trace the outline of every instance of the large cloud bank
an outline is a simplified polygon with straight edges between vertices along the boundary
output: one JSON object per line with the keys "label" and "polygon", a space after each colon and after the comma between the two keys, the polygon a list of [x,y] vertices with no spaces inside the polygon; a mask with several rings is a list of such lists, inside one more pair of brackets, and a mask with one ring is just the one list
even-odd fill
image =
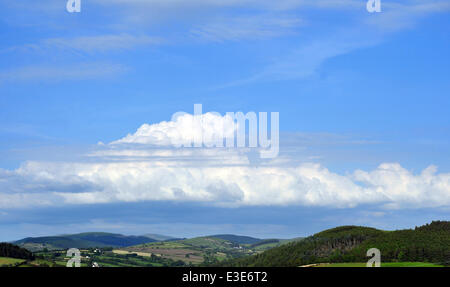
{"label": "large cloud bank", "polygon": [[418,174],[413,174],[398,164],[382,164],[376,169],[369,172],[358,170],[349,175],[341,175],[331,172],[318,164],[306,164],[296,167],[253,167],[249,166],[199,167],[176,166],[159,161],[131,161],[129,162],[101,163],[57,163],[29,162],[13,172],[2,171],[0,175],[0,207],[4,208],[34,205],[77,204],[86,204],[116,202],[131,202],[155,200],[207,202],[216,205],[230,206],[257,205],[296,205],[342,207],[352,207],[362,204],[378,203],[392,207],[437,207],[450,205],[450,174],[437,174],[434,167],[430,167]]}
{"label": "large cloud bank", "polygon": [[[174,138],[183,142],[185,138],[191,138],[189,127],[182,129],[186,134],[181,135],[172,131],[179,125],[184,125],[180,122],[166,122],[141,126],[135,134],[131,134],[113,143],[101,146],[96,150],[86,155],[87,160],[70,162],[54,162],[32,161],[25,162],[16,170],[0,170],[0,208],[4,209],[37,206],[58,206],[66,204],[92,204],[118,202],[161,201],[177,201],[200,202],[206,204],[230,207],[245,206],[280,206],[291,205],[306,206],[351,207],[366,204],[376,204],[388,208],[405,208],[450,207],[450,173],[438,173],[436,166],[431,166],[418,173],[414,173],[404,168],[399,163],[383,163],[371,171],[358,170],[345,174],[334,173],[318,163],[305,163],[294,166],[281,164],[280,158],[268,160],[258,164],[252,164],[244,149],[206,148],[181,148],[165,147],[164,145],[173,142]],[[223,125],[223,118],[212,116],[210,128]],[[147,148],[147,143],[153,146]]]}

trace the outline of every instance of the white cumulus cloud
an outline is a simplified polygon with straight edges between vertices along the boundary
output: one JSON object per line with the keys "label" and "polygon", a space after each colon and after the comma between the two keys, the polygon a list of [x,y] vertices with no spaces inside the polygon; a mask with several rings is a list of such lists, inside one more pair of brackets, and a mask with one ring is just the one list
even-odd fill
{"label": "white cumulus cloud", "polygon": [[383,163],[371,171],[358,170],[343,174],[336,173],[317,163],[291,163],[289,156],[256,162],[250,160],[250,149],[210,148],[177,148],[172,145],[181,145],[191,141],[193,137],[203,136],[212,143],[213,137],[206,136],[222,131],[224,126],[230,128],[224,133],[234,133],[236,125],[231,118],[213,113],[203,114],[204,125],[195,125],[195,115],[183,114],[171,121],[143,125],[134,133],[107,145],[100,145],[85,155],[85,160],[59,162],[29,161],[14,170],[0,170],[0,209],[40,206],[58,206],[66,204],[102,204],[118,202],[167,201],[197,202],[210,205],[231,207],[246,206],[316,206],[345,208],[368,204],[388,208],[411,208],[450,207],[450,173],[438,173],[436,166],[431,166],[418,173],[411,172],[397,163]]}
{"label": "white cumulus cloud", "polygon": [[207,113],[197,116],[185,113],[176,117],[171,121],[165,121],[155,124],[144,124],[133,134],[129,134],[125,137],[110,144],[131,144],[135,143],[142,144],[147,144],[161,146],[190,146],[195,142],[199,141],[207,145],[213,145],[226,137],[233,137],[238,125],[233,118],[227,115],[223,116],[213,113]]}
{"label": "white cumulus cloud", "polygon": [[[405,208],[446,207],[450,206],[450,173],[438,173],[434,167],[430,167],[417,174],[407,170],[396,163],[385,163],[371,171],[357,170],[353,173],[344,175],[333,172],[319,164],[305,163],[294,167],[278,166],[259,166],[249,164],[245,159],[238,163],[233,160],[227,161],[227,157],[223,157],[220,162],[207,161],[203,164],[188,165],[177,157],[165,159],[129,159],[127,154],[122,161],[74,162],[27,162],[14,171],[0,171],[0,209],[45,205],[86,204],[97,204],[117,202],[166,201],[200,202],[206,204],[231,207],[244,206],[286,206],[291,205],[304,206],[353,207],[364,204],[374,204],[390,208]],[[246,158],[236,153],[235,158]]]}

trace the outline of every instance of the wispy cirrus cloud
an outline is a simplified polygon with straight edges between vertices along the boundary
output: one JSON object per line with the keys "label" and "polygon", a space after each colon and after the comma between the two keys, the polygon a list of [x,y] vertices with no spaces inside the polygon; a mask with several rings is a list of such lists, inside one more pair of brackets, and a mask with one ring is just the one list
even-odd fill
{"label": "wispy cirrus cloud", "polygon": [[[104,35],[75,37],[69,37],[47,38],[35,43],[19,45],[0,50],[0,53],[6,55],[10,53],[34,53],[49,58],[53,55],[62,53],[62,55],[71,54],[76,56],[91,55],[110,52],[123,52],[142,47],[154,46],[160,44],[164,41],[160,38],[143,35],[137,36],[129,34],[108,34]],[[93,61],[87,62],[85,57],[78,57],[80,61],[77,63],[65,63],[65,57],[62,64],[38,64],[12,68],[0,71],[0,83],[5,82],[28,81],[43,81],[58,82],[64,80],[85,80],[106,78],[126,73],[130,69],[125,65],[111,61],[103,62]],[[70,59],[74,60],[72,56]]]}
{"label": "wispy cirrus cloud", "polygon": [[124,73],[129,69],[125,66],[120,64],[90,62],[92,63],[67,64],[63,65],[34,65],[16,68],[0,71],[0,83],[11,82],[30,82],[39,81],[56,82],[69,80],[88,80],[102,78],[107,78],[119,75]]}
{"label": "wispy cirrus cloud", "polygon": [[45,52],[60,51],[64,51],[80,53],[89,53],[115,51],[122,51],[140,47],[159,45],[164,41],[160,38],[143,35],[138,36],[127,34],[108,34],[106,35],[87,36],[75,37],[66,37],[50,38],[44,39],[36,43],[26,44],[12,47],[0,50],[2,52],[14,52],[19,51],[23,52],[30,51]]}
{"label": "wispy cirrus cloud", "polygon": [[195,8],[199,9],[210,8],[237,8],[242,7],[278,11],[293,9],[301,7],[306,8],[310,7],[329,8],[352,8],[365,6],[365,4],[357,0],[281,0],[277,1],[265,0],[194,0],[190,1],[182,0],[174,0],[170,1],[160,0],[95,0],[95,2],[106,6],[111,5],[120,5],[132,7],[147,7],[156,9],[161,8]]}
{"label": "wispy cirrus cloud", "polygon": [[420,1],[412,0],[414,1],[390,2],[384,2],[383,5],[384,8],[382,13],[380,13],[374,17],[365,18],[364,22],[368,27],[375,28],[379,31],[386,33],[391,33],[400,31],[409,28],[414,27],[421,18],[428,16],[432,14],[446,12],[450,11],[450,3],[447,1],[438,0],[424,1]]}
{"label": "wispy cirrus cloud", "polygon": [[281,16],[275,17],[267,15],[259,15],[257,16],[246,16],[223,19],[218,19],[212,22],[192,28],[189,33],[195,38],[207,41],[218,42],[258,39],[264,39],[282,36],[296,33],[296,28],[300,27],[303,23],[302,19],[295,17],[289,17]]}
{"label": "wispy cirrus cloud", "polygon": [[[327,31],[319,37],[310,37],[305,41],[292,41],[289,48],[276,55],[267,55],[265,65],[254,69],[254,73],[242,78],[216,86],[220,88],[267,80],[288,80],[305,78],[314,75],[327,60],[362,48],[374,46],[383,41],[385,35],[409,27],[423,16],[449,9],[449,4],[444,1],[431,1],[426,3],[415,1],[383,3],[383,12],[378,15],[369,15],[365,10],[365,1],[344,0],[340,1],[314,1],[300,0],[266,1],[236,1],[232,0],[220,1],[178,1],[142,0],[124,1],[120,0],[106,1],[98,0],[92,3],[110,9],[127,8],[117,11],[118,19],[109,24],[113,27],[122,21],[118,18],[143,19],[157,13],[158,17],[185,9],[185,14],[204,13],[200,20],[182,20],[184,32],[168,33],[167,39],[141,34],[126,33],[127,27],[134,29],[139,26],[136,22],[130,25],[120,25],[123,32],[86,36],[45,38],[37,42],[5,48],[1,51],[42,51],[47,54],[56,51],[90,54],[112,52],[125,52],[132,49],[164,44],[168,41],[173,42],[199,40],[208,42],[223,43],[227,42],[266,39],[282,36],[294,36],[299,34],[299,29],[313,30],[318,21],[303,13],[305,9],[345,9],[351,11],[351,21],[343,23],[332,31]],[[3,80],[38,77],[33,67],[23,67],[0,75]],[[87,79],[96,72],[91,67],[83,73],[77,71],[76,67],[72,73],[62,71],[61,77],[83,78],[82,73]],[[102,74],[108,74],[120,70],[108,66]],[[243,14],[239,9],[250,9],[252,13]],[[228,8],[238,9],[237,13],[229,13]],[[52,74],[51,68],[47,66],[48,74]],[[181,36],[183,40],[169,38]]]}
{"label": "wispy cirrus cloud", "polygon": [[128,34],[120,34],[116,35],[113,34],[109,35],[104,35],[90,36],[71,38],[52,38],[43,40],[42,42],[44,46],[86,52],[90,53],[95,52],[102,52],[120,50],[126,50],[138,47],[161,44],[163,40],[159,38],[144,35],[140,36],[136,36]]}
{"label": "wispy cirrus cloud", "polygon": [[275,56],[254,74],[247,77],[216,86],[215,89],[219,89],[238,86],[263,81],[275,81],[303,79],[314,76],[319,72],[322,65],[329,59],[350,53],[359,49],[373,46],[381,42],[381,38],[377,36],[373,37],[368,37],[356,29],[352,31],[344,30],[323,38],[312,40],[308,42],[299,44],[298,47],[289,50],[282,54]]}
{"label": "wispy cirrus cloud", "polygon": [[[437,13],[450,11],[450,4],[446,1],[436,0],[425,3],[420,1],[407,1],[400,3],[383,3],[383,12],[375,15],[366,15],[362,18],[361,13],[352,16],[353,21],[341,25],[305,42],[300,42],[296,47],[292,47],[284,53],[275,57],[257,72],[247,77],[216,86],[215,88],[224,88],[243,85],[260,81],[271,81],[303,79],[315,75],[324,63],[332,58],[351,53],[357,50],[375,46],[383,42],[387,36],[414,26],[422,18]],[[318,7],[323,8],[319,3],[326,6],[331,1],[318,1]],[[339,4],[346,5],[355,3],[343,1]],[[313,28],[314,25],[310,25],[306,28]]]}

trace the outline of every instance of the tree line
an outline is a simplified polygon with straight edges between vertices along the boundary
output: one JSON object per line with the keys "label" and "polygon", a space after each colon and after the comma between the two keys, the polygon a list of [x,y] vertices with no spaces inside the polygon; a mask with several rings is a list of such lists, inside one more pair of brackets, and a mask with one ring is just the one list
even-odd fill
{"label": "tree line", "polygon": [[21,259],[32,260],[35,258],[32,252],[29,251],[16,245],[15,245],[8,243],[0,243],[0,257],[7,257]]}

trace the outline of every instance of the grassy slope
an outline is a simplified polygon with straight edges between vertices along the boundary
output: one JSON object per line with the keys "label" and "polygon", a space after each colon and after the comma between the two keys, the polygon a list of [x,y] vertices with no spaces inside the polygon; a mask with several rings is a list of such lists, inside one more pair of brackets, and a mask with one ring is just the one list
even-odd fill
{"label": "grassy slope", "polygon": [[[445,267],[442,265],[437,264],[433,263],[415,262],[389,262],[383,263],[382,261],[381,266],[382,267]],[[366,267],[366,263],[333,263],[329,264],[324,264],[317,267]]]}
{"label": "grassy slope", "polygon": [[25,259],[20,259],[5,257],[0,257],[0,266],[7,265],[14,265],[20,263],[22,263],[26,261]]}
{"label": "grassy slope", "polygon": [[305,238],[299,237],[298,238],[290,239],[271,239],[261,240],[260,242],[253,244],[248,244],[244,245],[246,248],[250,249],[259,253],[270,249],[284,245],[291,243],[300,241],[304,239]]}

